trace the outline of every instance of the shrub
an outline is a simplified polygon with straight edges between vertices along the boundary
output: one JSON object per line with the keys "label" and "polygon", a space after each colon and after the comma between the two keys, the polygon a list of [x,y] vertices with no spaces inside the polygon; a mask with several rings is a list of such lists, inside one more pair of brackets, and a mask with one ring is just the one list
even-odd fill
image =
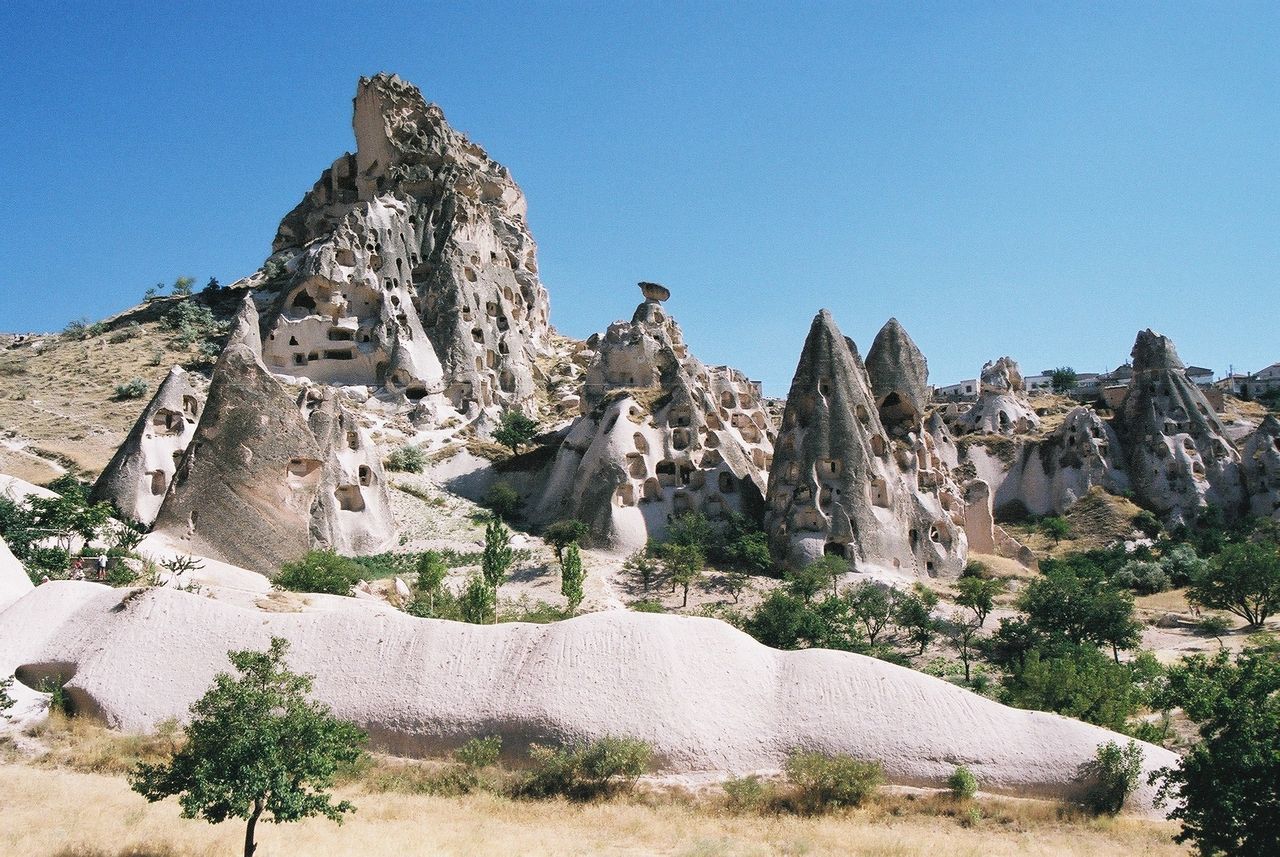
{"label": "shrub", "polygon": [[406,444],[391,452],[384,462],[386,469],[393,471],[416,473],[420,473],[426,465],[426,457],[421,448],[415,445]]}
{"label": "shrub", "polygon": [[148,390],[148,384],[141,377],[135,377],[125,383],[117,385],[114,389],[114,397],[118,400],[130,400],[140,398],[146,394]]}
{"label": "shrub", "polygon": [[494,588],[489,586],[482,575],[473,573],[468,579],[462,594],[458,600],[462,621],[474,624],[492,624],[496,619],[496,594]]}
{"label": "shrub", "polygon": [[793,797],[798,811],[814,814],[841,807],[860,805],[884,783],[883,767],[877,762],[867,762],[843,754],[829,755],[818,752],[795,750],[788,758],[785,765],[786,776],[794,789]]}
{"label": "shrub", "polygon": [[479,769],[496,765],[501,752],[502,740],[500,736],[489,736],[484,738],[477,738],[469,740],[456,750],[453,755],[455,760],[470,769]]}
{"label": "shrub", "polygon": [[1149,538],[1155,538],[1160,534],[1162,527],[1160,520],[1155,514],[1148,510],[1141,510],[1132,519],[1133,526]]}
{"label": "shrub", "polygon": [[743,777],[731,777],[723,782],[722,786],[725,796],[725,807],[732,812],[752,813],[766,810],[774,800],[775,792],[773,786],[755,774]]}
{"label": "shrub", "polygon": [[523,413],[517,410],[509,410],[502,413],[498,425],[493,434],[495,441],[511,448],[513,454],[518,453],[520,446],[529,442],[537,434],[538,424]]}
{"label": "shrub", "polygon": [[953,796],[958,799],[970,799],[975,796],[978,788],[977,779],[967,767],[962,765],[957,767],[947,780],[947,784]]}
{"label": "shrub", "polygon": [[637,612],[654,613],[665,613],[666,611],[660,601],[652,600],[643,600],[634,602],[629,605],[630,609]]}
{"label": "shrub", "polygon": [[1210,615],[1202,617],[1197,624],[1197,629],[1203,634],[1217,638],[1220,638],[1230,630],[1231,625],[1224,617],[1216,615]]}
{"label": "shrub", "polygon": [[608,795],[620,790],[629,790],[649,766],[652,751],[647,743],[634,738],[607,736],[597,740],[557,749],[534,744],[530,746],[530,768],[518,791],[526,797],[543,798],[561,796],[574,800],[587,800]]}
{"label": "shrub", "polygon": [[279,588],[291,591],[340,595],[348,595],[351,589],[362,577],[362,567],[356,563],[331,551],[310,551],[301,561],[284,564],[274,582]]}
{"label": "shrub", "polygon": [[1170,589],[1170,582],[1164,568],[1160,563],[1151,561],[1132,560],[1126,563],[1113,575],[1112,580],[1118,585],[1133,589],[1142,594],[1152,594]]}
{"label": "shrub", "polygon": [[484,497],[483,504],[501,518],[508,520],[515,516],[521,504],[520,494],[510,485],[504,481],[498,481],[488,489]]}
{"label": "shrub", "polygon": [[1143,754],[1138,745],[1131,741],[1123,748],[1114,742],[1108,742],[1098,747],[1095,760],[1089,767],[1089,773],[1094,780],[1094,786],[1086,797],[1086,805],[1093,811],[1100,814],[1117,814],[1123,807],[1125,801],[1135,788],[1142,769]]}

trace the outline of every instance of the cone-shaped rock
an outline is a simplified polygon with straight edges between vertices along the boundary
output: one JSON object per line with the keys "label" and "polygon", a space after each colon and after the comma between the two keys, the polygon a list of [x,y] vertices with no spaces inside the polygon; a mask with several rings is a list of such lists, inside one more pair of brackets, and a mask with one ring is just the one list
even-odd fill
{"label": "cone-shaped rock", "polygon": [[1250,512],[1255,515],[1280,520],[1280,422],[1275,415],[1268,415],[1260,426],[1245,441],[1243,452],[1242,467],[1250,499]]}
{"label": "cone-shaped rock", "polygon": [[173,367],[97,481],[93,490],[94,499],[112,502],[124,517],[148,525],[154,522],[181,458],[192,438],[203,406],[203,396],[191,385],[188,374],[181,367]]}
{"label": "cone-shaped rock", "polygon": [[929,401],[928,374],[927,360],[896,318],[890,318],[874,339],[866,359],[866,366],[871,388],[884,426],[892,435],[901,435],[918,429],[922,423]]}
{"label": "cone-shaped rock", "polygon": [[728,367],[708,367],[689,353],[678,326],[659,303],[651,284],[641,283],[646,300],[637,307],[630,322],[614,322],[602,337],[594,337],[596,354],[584,377],[584,414],[572,425],[558,453],[533,517],[543,523],[576,517],[589,525],[594,543],[632,551],[665,534],[669,520],[685,512],[701,512],[713,520],[735,512],[759,518],[772,452],[772,427],[756,386],[741,373]]}
{"label": "cone-shaped rock", "polygon": [[355,104],[356,153],[341,156],[281,224],[273,246],[280,259],[288,259],[289,271],[266,325],[265,362],[272,372],[336,384],[385,385],[386,392],[414,400],[442,391],[459,411],[520,404],[533,394],[534,357],[548,348],[548,297],[538,278],[535,245],[527,227],[525,198],[506,169],[446,122],[441,108],[425,101],[417,88],[391,75],[360,79]]}
{"label": "cone-shaped rock", "polygon": [[1133,376],[1126,396],[1119,409],[1118,422],[1126,448],[1131,482],[1138,497],[1176,523],[1193,520],[1201,507],[1212,503],[1233,516],[1243,510],[1244,498],[1240,474],[1240,456],[1201,391],[1188,378],[1171,340],[1148,329],[1139,333],[1132,351]]}
{"label": "cone-shaped rock", "polygon": [[[853,561],[919,575],[955,575],[962,569],[966,553],[963,518],[944,509],[938,488],[944,480],[941,463],[931,451],[928,435],[891,440],[882,422],[864,368],[854,346],[840,332],[826,309],[814,318],[791,387],[770,473],[766,525],[775,555],[792,565],[801,565],[825,554],[837,554]],[[949,492],[950,502],[960,501]]]}
{"label": "cone-shaped rock", "polygon": [[156,520],[155,529],[185,543],[192,552],[269,574],[313,548],[326,548],[349,554],[376,552],[389,544],[394,532],[379,455],[355,416],[340,402],[338,389],[315,384],[288,385],[271,374],[249,344],[258,323],[247,303],[236,332],[217,363],[203,412]]}

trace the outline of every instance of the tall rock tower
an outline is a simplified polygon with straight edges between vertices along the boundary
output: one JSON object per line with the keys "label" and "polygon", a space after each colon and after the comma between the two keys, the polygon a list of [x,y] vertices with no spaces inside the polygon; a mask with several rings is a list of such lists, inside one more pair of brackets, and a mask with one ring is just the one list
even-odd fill
{"label": "tall rock tower", "polygon": [[535,245],[526,223],[526,201],[507,170],[446,122],[440,107],[426,102],[417,88],[392,75],[360,79],[353,107],[357,152],[340,157],[280,225],[272,249],[288,266],[288,278],[264,320],[263,358],[272,372],[329,383],[377,386],[413,402],[443,392],[453,407],[472,416],[487,408],[520,406],[532,397],[535,357],[549,348],[548,294],[538,279]]}
{"label": "tall rock tower", "polygon": [[[803,349],[789,394],[768,483],[766,526],[775,556],[792,565],[802,565],[826,554],[836,554],[854,562],[926,576],[956,576],[962,569],[967,552],[962,501],[944,483],[946,477],[919,429],[920,417],[909,410],[923,370],[923,357],[916,361],[904,331],[891,329],[878,338],[877,361],[881,397],[877,397],[854,344],[840,333],[829,312],[823,309],[814,319]],[[885,405],[893,427],[904,429],[902,437],[893,437],[880,414]]]}

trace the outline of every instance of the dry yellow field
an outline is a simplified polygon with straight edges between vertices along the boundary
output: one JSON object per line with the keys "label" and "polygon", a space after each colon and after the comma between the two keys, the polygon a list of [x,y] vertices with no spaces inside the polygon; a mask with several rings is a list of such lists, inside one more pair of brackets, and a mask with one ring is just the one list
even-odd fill
{"label": "dry yellow field", "polygon": [[[1170,842],[1173,826],[1128,819],[1058,821],[1052,808],[984,803],[988,816],[969,827],[950,817],[915,814],[895,797],[847,814],[818,818],[727,815],[704,806],[672,802],[615,801],[581,806],[560,802],[514,801],[482,794],[456,798],[366,792],[346,788],[342,794],[356,803],[359,811],[341,826],[322,820],[259,827],[259,857],[400,857],[404,855],[668,855],[686,857],[801,855],[864,855],[868,857],[983,857],[1053,855],[1096,857],[1188,854]],[[130,791],[121,777],[4,763],[0,768],[0,854],[30,857],[158,857],[238,854],[244,830],[238,822],[216,826],[180,819],[175,800],[152,805]]]}

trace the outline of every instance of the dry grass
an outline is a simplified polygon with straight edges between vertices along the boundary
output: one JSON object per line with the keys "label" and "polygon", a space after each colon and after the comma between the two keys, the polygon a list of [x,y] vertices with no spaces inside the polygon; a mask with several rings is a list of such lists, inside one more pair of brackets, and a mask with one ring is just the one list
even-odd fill
{"label": "dry grass", "polygon": [[[814,819],[785,816],[734,816],[692,804],[619,801],[580,805],[557,801],[513,801],[484,794],[448,798],[390,793],[373,795],[349,787],[341,790],[359,809],[342,827],[323,820],[259,828],[260,853],[265,857],[351,855],[374,857],[409,854],[456,855],[671,855],[677,857],[729,857],[733,855],[863,855],[867,857],[997,857],[1017,855],[1073,855],[1095,857],[1186,855],[1168,839],[1173,827],[1124,818],[1095,820],[1060,819],[1043,805],[978,802],[979,818],[914,811],[913,802],[895,797],[865,809]],[[175,800],[150,805],[129,790],[123,778],[0,764],[0,791],[7,797],[0,809],[0,853],[68,857],[199,857],[237,853],[244,829],[235,821],[217,826],[180,819]]]}
{"label": "dry grass", "polygon": [[[434,794],[447,766],[439,761],[418,762],[379,756],[344,780],[337,792],[355,803],[359,811],[341,826],[322,820],[259,829],[260,852],[264,857],[348,855],[612,855],[697,855],[926,855],[930,857],[1024,855],[1153,855],[1184,855],[1188,852],[1171,844],[1173,826],[1128,818],[1092,818],[1075,809],[1050,802],[998,799],[958,802],[945,795],[882,793],[861,809],[817,818],[726,812],[717,788],[696,793],[658,785],[631,796],[590,804],[515,800],[483,792],[451,797]],[[32,735],[50,750],[36,762],[22,761],[13,752],[0,769],[0,854],[64,857],[198,857],[236,853],[244,830],[236,821],[217,826],[181,819],[176,800],[151,805],[129,790],[123,775],[139,761],[156,761],[173,746],[173,736],[125,736],[83,720],[56,717]]]}

